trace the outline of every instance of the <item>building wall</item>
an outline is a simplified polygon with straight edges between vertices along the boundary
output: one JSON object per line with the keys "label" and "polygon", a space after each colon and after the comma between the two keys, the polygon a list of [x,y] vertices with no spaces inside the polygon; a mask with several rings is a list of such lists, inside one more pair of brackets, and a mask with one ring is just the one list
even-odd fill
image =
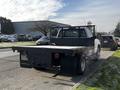
{"label": "building wall", "polygon": [[32,29],[36,26],[35,25],[39,23],[39,24],[42,23],[50,23],[54,24],[58,26],[58,25],[61,26],[69,26],[71,25],[63,24],[59,23],[50,21],[26,21],[22,22],[13,22],[13,23],[15,30],[16,34],[26,34],[39,35],[39,34],[43,35],[39,32],[34,32],[30,29]]}
{"label": "building wall", "polygon": [[13,23],[15,30],[16,34],[28,34],[32,32],[31,30],[35,25],[35,23],[33,22],[13,22]]}

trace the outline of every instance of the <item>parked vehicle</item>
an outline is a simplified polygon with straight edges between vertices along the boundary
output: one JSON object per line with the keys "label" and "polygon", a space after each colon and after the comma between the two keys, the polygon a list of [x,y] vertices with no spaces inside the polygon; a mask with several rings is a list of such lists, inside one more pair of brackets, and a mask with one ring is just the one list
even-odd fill
{"label": "parked vehicle", "polygon": [[32,40],[35,41],[36,41],[42,37],[44,35],[39,32],[30,32],[29,35],[32,36]]}
{"label": "parked vehicle", "polygon": [[0,37],[2,42],[8,42],[8,35],[3,35],[5,34],[1,35],[1,37]]}
{"label": "parked vehicle", "polygon": [[120,37],[115,37],[115,39],[117,43],[118,47],[120,47]]}
{"label": "parked vehicle", "polygon": [[6,35],[1,35],[0,37],[0,41],[3,42],[7,42],[8,40],[8,36]]}
{"label": "parked vehicle", "polygon": [[75,74],[82,74],[85,72],[86,68],[86,61],[89,60],[98,60],[100,55],[101,45],[100,41],[99,40],[95,35],[95,25],[90,25],[92,26],[81,26],[63,27],[62,27],[58,29],[55,28],[51,30],[58,30],[57,33],[57,35],[53,36],[52,32],[50,35],[50,41],[51,45],[34,46],[30,46],[12,47],[13,51],[17,50],[20,54],[20,65],[21,67],[32,68],[44,68],[48,69],[53,70],[53,68],[59,67],[58,72],[60,73]]}
{"label": "parked vehicle", "polygon": [[118,45],[116,41],[114,36],[110,35],[102,35],[102,47],[105,48],[110,48],[112,50],[116,50],[118,47]]}
{"label": "parked vehicle", "polygon": [[26,40],[28,41],[32,41],[33,39],[33,37],[32,36],[28,34],[27,36],[26,34]]}
{"label": "parked vehicle", "polygon": [[46,36],[44,36],[42,37],[36,41],[36,45],[46,45],[50,44],[50,39]]}
{"label": "parked vehicle", "polygon": [[1,36],[0,34],[0,41],[5,42],[13,42],[17,41],[17,38],[15,34],[10,35],[6,35],[2,34]]}
{"label": "parked vehicle", "polygon": [[35,41],[41,38],[43,36],[39,35],[35,35],[37,36],[33,36],[33,40]]}
{"label": "parked vehicle", "polygon": [[20,34],[17,36],[18,40],[19,41],[27,41],[26,35],[24,34]]}
{"label": "parked vehicle", "polygon": [[7,39],[7,40],[11,42],[15,42],[18,41],[16,35],[9,35]]}

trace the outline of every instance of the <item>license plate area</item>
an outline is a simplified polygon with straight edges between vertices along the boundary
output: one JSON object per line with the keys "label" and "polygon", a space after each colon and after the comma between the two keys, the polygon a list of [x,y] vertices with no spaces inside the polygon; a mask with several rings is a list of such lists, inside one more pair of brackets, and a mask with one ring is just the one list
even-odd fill
{"label": "license plate area", "polygon": [[104,43],[108,43],[109,42],[105,40]]}

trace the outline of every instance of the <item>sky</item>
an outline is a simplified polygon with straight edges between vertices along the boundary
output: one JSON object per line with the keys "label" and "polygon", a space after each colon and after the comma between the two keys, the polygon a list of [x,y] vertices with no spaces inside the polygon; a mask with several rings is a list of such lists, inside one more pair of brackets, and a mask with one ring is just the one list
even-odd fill
{"label": "sky", "polygon": [[24,21],[43,20],[49,20],[63,23],[73,25],[86,25],[88,21],[90,21],[94,24],[96,25],[97,31],[102,32],[108,32],[114,30],[116,25],[120,20],[120,0],[1,0],[0,3],[0,16],[2,16],[10,19],[13,21]]}

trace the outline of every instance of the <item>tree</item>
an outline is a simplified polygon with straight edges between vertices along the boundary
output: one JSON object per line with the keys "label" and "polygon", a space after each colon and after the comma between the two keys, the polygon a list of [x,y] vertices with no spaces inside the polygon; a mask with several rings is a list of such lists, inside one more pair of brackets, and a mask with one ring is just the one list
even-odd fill
{"label": "tree", "polygon": [[120,23],[119,21],[115,29],[114,34],[116,37],[120,37]]}
{"label": "tree", "polygon": [[56,26],[56,24],[49,21],[43,21],[39,22],[36,22],[35,25],[31,30],[35,32],[35,31],[39,31],[40,32],[46,36],[47,36],[47,35],[50,31],[51,27]]}
{"label": "tree", "polygon": [[7,19],[3,17],[0,17],[1,29],[1,33],[6,34],[14,34],[15,32],[13,24],[10,19]]}

